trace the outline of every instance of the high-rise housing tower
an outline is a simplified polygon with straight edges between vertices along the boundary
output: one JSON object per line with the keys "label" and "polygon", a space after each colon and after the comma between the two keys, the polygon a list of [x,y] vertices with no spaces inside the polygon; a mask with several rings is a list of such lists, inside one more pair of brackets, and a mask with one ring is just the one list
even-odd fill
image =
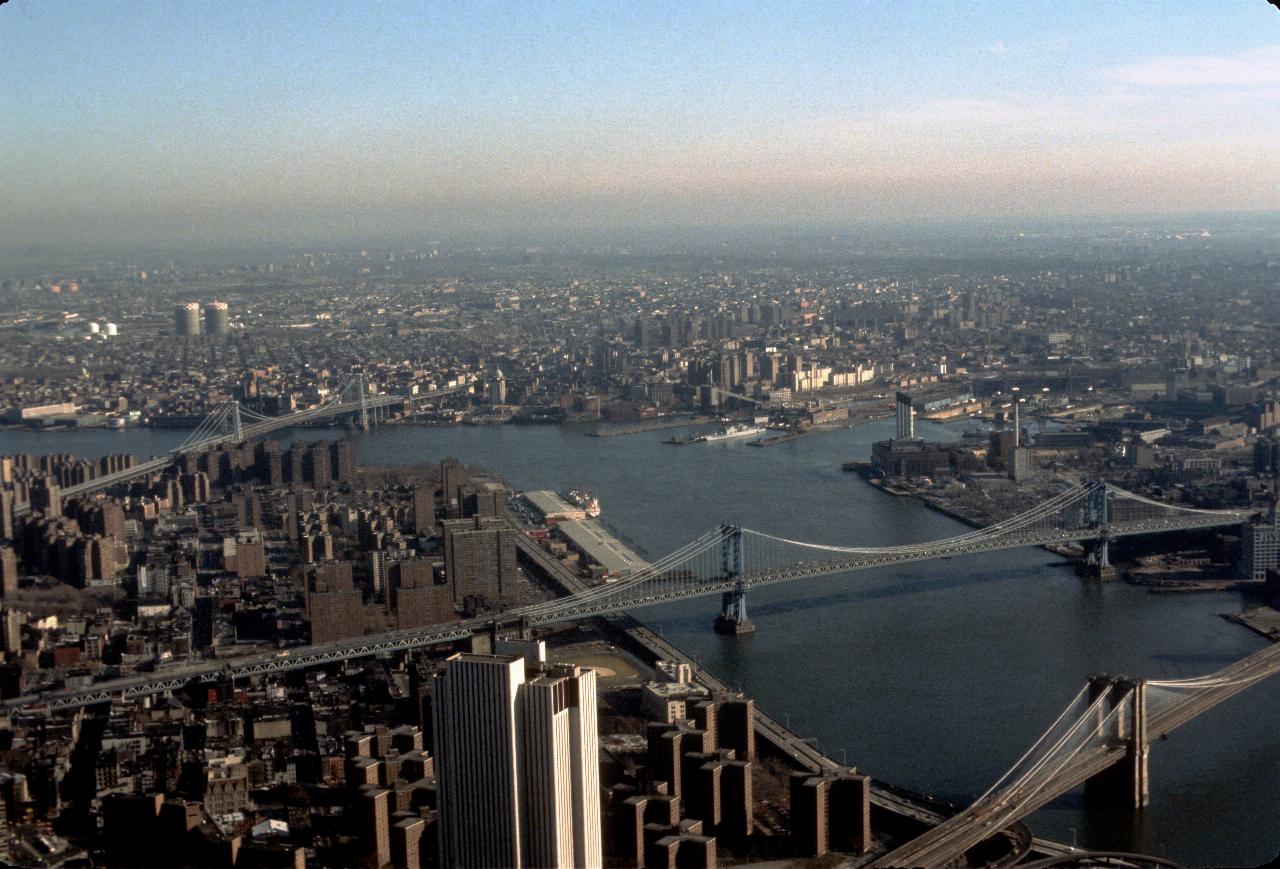
{"label": "high-rise housing tower", "polygon": [[175,312],[175,323],[174,332],[175,336],[185,338],[201,335],[200,312],[199,303],[191,302],[176,306]]}
{"label": "high-rise housing tower", "polygon": [[504,404],[506,401],[506,392],[507,392],[505,375],[501,370],[495,366],[492,372],[488,385],[488,393],[489,403],[492,405]]}
{"label": "high-rise housing tower", "polygon": [[229,308],[226,302],[214,301],[205,306],[204,313],[205,334],[212,336],[226,336],[230,333]]}
{"label": "high-rise housing tower", "polygon": [[444,521],[441,526],[444,540],[445,574],[455,603],[465,605],[468,597],[481,598],[486,606],[495,607],[515,599],[518,592],[515,531],[503,521],[494,517],[476,517]]}
{"label": "high-rise housing tower", "polygon": [[602,865],[595,673],[571,665],[533,666],[527,680],[525,657],[458,653],[449,658],[433,689],[432,709],[439,790],[441,865],[456,867],[598,867]]}

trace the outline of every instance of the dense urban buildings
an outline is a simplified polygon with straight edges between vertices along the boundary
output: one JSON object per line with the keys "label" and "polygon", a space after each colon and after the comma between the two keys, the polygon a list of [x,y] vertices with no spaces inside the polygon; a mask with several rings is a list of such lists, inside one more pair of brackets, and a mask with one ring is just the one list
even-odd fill
{"label": "dense urban buildings", "polygon": [[283,3],[0,3],[0,720],[0,865],[39,869],[448,869],[467,866],[692,869],[735,866],[965,869],[1277,864],[1280,625],[1280,60],[1275,0],[1071,5],[1052,3],[427,3],[330,4],[317,16]]}
{"label": "dense urban buildings", "polygon": [[[912,252],[866,259],[812,254],[804,267],[776,263],[747,248],[713,271],[673,266],[659,247],[604,254],[571,248],[529,258],[451,249],[282,255],[274,265],[77,272],[75,293],[51,294],[46,277],[9,280],[26,316],[0,327],[1,388],[15,436],[53,438],[80,428],[121,428],[119,447],[91,458],[68,452],[15,451],[0,459],[0,699],[257,654],[279,661],[397,631],[438,631],[581,588],[608,588],[646,565],[598,516],[600,503],[581,487],[515,493],[502,479],[444,455],[423,455],[414,467],[359,467],[361,426],[562,425],[577,438],[674,429],[664,450],[696,460],[720,438],[765,450],[884,418],[881,439],[844,462],[876,485],[983,525],[1005,520],[1071,482],[1102,478],[1159,503],[1246,511],[1241,524],[1118,551],[1113,572],[1157,590],[1237,588],[1266,600],[1280,581],[1275,517],[1280,366],[1264,330],[1280,269],[1251,252],[1257,236],[1236,224],[1217,237],[1138,234],[989,239],[982,265],[940,264]],[[113,865],[145,865],[126,827],[186,849],[193,865],[522,865],[708,866],[755,859],[880,853],[903,834],[874,811],[875,782],[852,765],[799,766],[787,747],[805,744],[742,696],[663,659],[658,642],[607,620],[575,631],[466,630],[430,649],[243,680],[189,684],[161,702],[125,697],[84,711],[9,713],[3,831],[12,855],[37,833]],[[129,439],[197,424],[221,408],[220,435],[154,470],[111,484],[149,459]],[[330,432],[298,428],[238,439],[231,409],[243,428],[342,399],[354,404]],[[1084,565],[1089,552],[1058,551]]]}

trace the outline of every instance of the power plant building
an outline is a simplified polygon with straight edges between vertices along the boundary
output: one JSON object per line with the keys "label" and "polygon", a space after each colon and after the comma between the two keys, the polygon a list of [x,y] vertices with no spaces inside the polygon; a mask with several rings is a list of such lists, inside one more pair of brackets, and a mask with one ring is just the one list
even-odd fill
{"label": "power plant building", "polygon": [[896,439],[901,440],[914,439],[914,409],[910,396],[903,392],[897,392],[895,396],[896,402]]}
{"label": "power plant building", "polygon": [[176,306],[175,312],[175,324],[174,335],[181,338],[200,336],[201,332],[200,307],[198,303],[192,302]]}
{"label": "power plant building", "polygon": [[204,313],[205,334],[212,336],[225,336],[229,334],[230,330],[229,309],[227,303],[219,301],[214,301],[205,306]]}

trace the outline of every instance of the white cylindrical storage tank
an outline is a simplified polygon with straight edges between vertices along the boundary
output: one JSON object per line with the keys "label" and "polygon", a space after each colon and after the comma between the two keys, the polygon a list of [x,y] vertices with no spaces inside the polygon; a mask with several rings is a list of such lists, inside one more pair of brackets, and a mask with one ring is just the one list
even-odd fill
{"label": "white cylindrical storage tank", "polygon": [[114,336],[118,335],[118,329],[117,324],[113,323],[106,323],[106,332],[107,336]]}
{"label": "white cylindrical storage tank", "polygon": [[96,322],[90,322],[88,326],[89,332],[91,334],[98,334],[100,331],[100,324]]}

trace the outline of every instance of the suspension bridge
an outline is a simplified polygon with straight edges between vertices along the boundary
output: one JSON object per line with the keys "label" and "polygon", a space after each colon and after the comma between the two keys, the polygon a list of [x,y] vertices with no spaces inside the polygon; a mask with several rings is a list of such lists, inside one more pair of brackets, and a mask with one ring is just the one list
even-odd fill
{"label": "suspension bridge", "polygon": [[1210,675],[1180,680],[1138,680],[1094,674],[1044,733],[1004,775],[966,809],[873,863],[877,866],[945,867],[988,837],[1018,821],[1063,794],[1084,783],[1086,799],[1095,798],[1142,808],[1149,802],[1148,769],[1149,744],[1221,702],[1280,671],[1280,644],[1273,644]]}
{"label": "suspension bridge", "polygon": [[428,627],[393,631],[251,656],[170,666],[161,671],[118,678],[75,689],[57,689],[4,701],[6,706],[41,706],[55,710],[179,690],[193,682],[214,682],[415,649],[465,638],[496,623],[542,626],[720,593],[724,621],[746,622],[748,589],[898,564],[1053,543],[1082,542],[1104,562],[1109,541],[1124,536],[1239,524],[1251,518],[1247,511],[1199,509],[1154,501],[1100,481],[1068,485],[1062,492],[1022,514],[996,524],[942,540],[873,547],[840,546],[800,541],[736,526],[721,525],[631,575],[544,602]]}
{"label": "suspension bridge", "polygon": [[[167,454],[131,466],[60,490],[62,497],[71,497],[108,488],[114,485],[163,471],[184,455],[205,452],[226,444],[242,443],[260,438],[278,430],[345,415],[355,416],[362,430],[383,418],[389,407],[451,395],[470,389],[472,384],[464,384],[411,395],[371,393],[362,374],[349,376],[323,401],[313,407],[278,416],[262,415],[233,400],[222,403],[210,413],[182,443]],[[14,515],[23,515],[31,510],[28,502],[14,504]]]}

